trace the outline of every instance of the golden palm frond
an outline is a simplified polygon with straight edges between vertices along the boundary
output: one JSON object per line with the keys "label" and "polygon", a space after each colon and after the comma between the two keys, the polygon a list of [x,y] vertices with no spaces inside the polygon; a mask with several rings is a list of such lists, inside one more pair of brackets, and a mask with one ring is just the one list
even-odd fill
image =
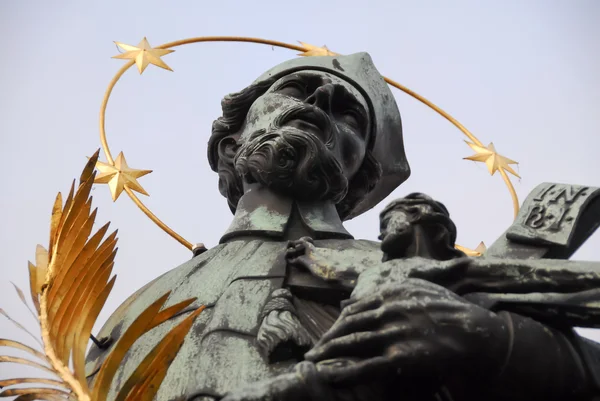
{"label": "golden palm frond", "polygon": [[[95,175],[94,167],[97,161],[99,152],[89,159],[82,173],[76,190],[74,182],[63,206],[62,194],[58,194],[53,206],[48,250],[38,245],[36,252],[36,265],[29,263],[30,295],[40,323],[44,354],[22,343],[6,339],[0,339],[0,346],[9,347],[26,352],[35,357],[37,361],[11,356],[0,356],[0,363],[5,362],[17,363],[35,367],[53,375],[57,379],[17,378],[0,381],[0,388],[25,384],[33,384],[40,387],[4,389],[0,396],[18,396],[16,400],[57,400],[76,399],[82,401],[105,401],[113,379],[126,353],[138,338],[151,329],[171,318],[196,300],[190,299],[161,310],[169,295],[165,294],[143,311],[126,331],[103,362],[97,374],[93,390],[89,389],[85,374],[85,354],[93,326],[114,284],[116,277],[111,275],[117,250],[116,230],[105,238],[109,224],[102,226],[95,234],[91,235],[96,216],[96,209],[92,210],[92,200],[90,194]],[[204,308],[198,308],[178,325],[152,350],[119,391],[118,400],[137,400],[152,399],[183,342],[194,320]],[[15,285],[18,297],[28,306],[23,291]],[[3,314],[19,327],[35,337],[0,309]]]}

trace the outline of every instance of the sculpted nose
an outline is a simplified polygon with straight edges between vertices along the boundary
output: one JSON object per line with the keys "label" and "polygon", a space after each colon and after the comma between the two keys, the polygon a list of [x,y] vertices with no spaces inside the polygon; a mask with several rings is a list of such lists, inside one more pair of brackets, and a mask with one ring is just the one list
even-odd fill
{"label": "sculpted nose", "polygon": [[329,112],[331,108],[331,104],[333,97],[335,89],[335,84],[326,84],[317,88],[312,95],[308,97],[305,101],[307,103],[317,107],[326,112]]}

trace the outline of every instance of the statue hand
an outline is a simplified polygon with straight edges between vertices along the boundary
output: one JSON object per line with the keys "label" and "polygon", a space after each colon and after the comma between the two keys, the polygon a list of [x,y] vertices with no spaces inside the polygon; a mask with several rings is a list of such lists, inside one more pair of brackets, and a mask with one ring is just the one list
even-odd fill
{"label": "statue hand", "polygon": [[439,378],[452,374],[468,380],[478,377],[489,378],[499,373],[507,355],[510,337],[507,325],[502,317],[468,302],[444,287],[419,279],[407,279],[402,281],[380,287],[378,291],[351,298],[346,304],[338,320],[305,357],[310,361],[316,362],[339,358],[361,358],[358,362],[330,371],[334,381],[350,381],[385,375],[398,375],[402,377]]}
{"label": "statue hand", "polygon": [[299,258],[308,257],[313,253],[315,248],[314,244],[314,240],[310,237],[301,237],[300,239],[292,241],[288,241],[286,253],[286,258],[289,262],[293,262],[299,259]]}
{"label": "statue hand", "polygon": [[339,278],[335,274],[330,268],[331,263],[328,257],[329,250],[322,248],[317,249],[312,238],[308,237],[304,237],[293,241],[289,241],[285,256],[288,263],[292,265],[302,267],[314,275],[321,278],[326,281],[335,280]]}

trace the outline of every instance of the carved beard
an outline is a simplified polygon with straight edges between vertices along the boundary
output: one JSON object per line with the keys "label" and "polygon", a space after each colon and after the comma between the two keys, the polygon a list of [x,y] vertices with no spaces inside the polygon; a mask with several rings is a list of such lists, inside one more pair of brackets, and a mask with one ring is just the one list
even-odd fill
{"label": "carved beard", "polygon": [[321,139],[312,133],[303,131],[294,127],[283,126],[275,128],[270,132],[261,131],[255,132],[240,147],[235,158],[236,171],[250,183],[259,183],[274,191],[298,200],[306,201],[329,200],[337,203],[345,197],[348,189],[348,181],[339,162]]}

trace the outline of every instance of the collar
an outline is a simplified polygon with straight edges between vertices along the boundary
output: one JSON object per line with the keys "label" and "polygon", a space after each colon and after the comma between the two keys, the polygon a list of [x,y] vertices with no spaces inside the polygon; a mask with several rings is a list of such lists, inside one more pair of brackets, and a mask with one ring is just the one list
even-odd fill
{"label": "collar", "polygon": [[234,238],[244,236],[251,236],[270,237],[276,239],[283,239],[294,209],[300,217],[302,223],[312,235],[313,239],[353,239],[352,235],[344,228],[334,204],[330,202],[298,202],[286,197],[280,196],[265,188],[251,188],[244,194],[238,203],[234,218],[230,226],[221,238],[220,243],[226,242]]}

